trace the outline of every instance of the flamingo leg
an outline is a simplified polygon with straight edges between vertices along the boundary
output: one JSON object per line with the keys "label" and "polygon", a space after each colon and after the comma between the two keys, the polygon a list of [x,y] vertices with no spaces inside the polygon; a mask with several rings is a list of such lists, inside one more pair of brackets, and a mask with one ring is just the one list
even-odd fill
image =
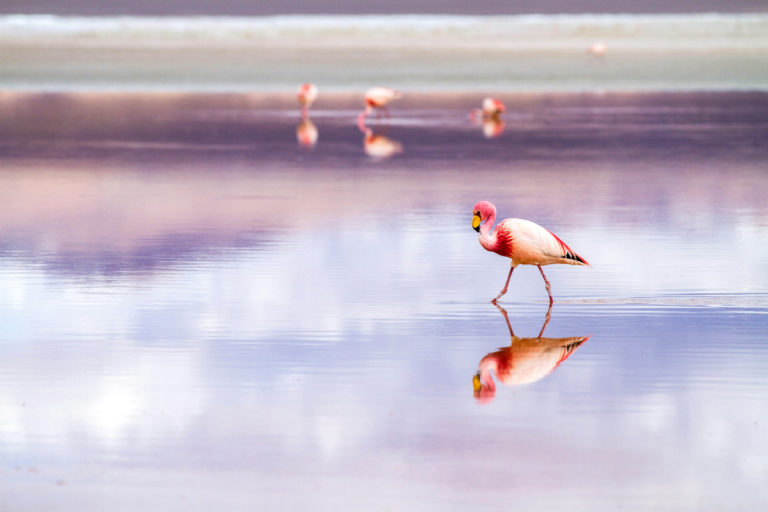
{"label": "flamingo leg", "polygon": [[545,320],[538,336],[539,340],[543,335],[544,331],[546,328],[551,318],[552,303],[550,303],[545,318]]}
{"label": "flamingo leg", "polygon": [[497,300],[505,294],[507,293],[508,285],[512,275],[515,266],[511,266],[506,282],[502,290],[501,291],[491,302],[495,304]]}
{"label": "flamingo leg", "polygon": [[[550,283],[546,277],[541,266],[537,265],[543,278],[545,282],[547,291],[549,296],[549,300],[550,308],[553,303],[553,298],[552,296]],[[506,288],[505,286],[505,290],[506,292]]]}
{"label": "flamingo leg", "polygon": [[363,110],[358,116],[357,121],[357,125],[359,129],[362,133],[366,133],[366,128],[365,124],[366,118],[368,114],[367,110]]}
{"label": "flamingo leg", "polygon": [[493,303],[502,314],[505,320],[509,330],[511,336],[515,336],[509,320],[507,311],[503,307],[499,305],[494,301]]}

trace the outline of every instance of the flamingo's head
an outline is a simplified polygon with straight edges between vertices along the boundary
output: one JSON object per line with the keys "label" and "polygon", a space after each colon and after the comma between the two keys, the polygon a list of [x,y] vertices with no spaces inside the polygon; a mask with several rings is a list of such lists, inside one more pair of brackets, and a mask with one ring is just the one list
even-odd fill
{"label": "flamingo's head", "polygon": [[490,373],[481,373],[479,370],[473,377],[473,386],[474,396],[477,401],[481,403],[487,403],[494,399],[495,397],[496,388]]}
{"label": "flamingo's head", "polygon": [[480,201],[474,206],[473,210],[473,214],[472,227],[478,232],[480,232],[480,226],[486,219],[492,215],[495,215],[496,211],[495,206],[491,203],[487,201]]}
{"label": "flamingo's head", "polygon": [[308,105],[314,102],[317,97],[318,93],[318,89],[314,84],[310,83],[304,83],[300,88],[298,93],[298,97],[299,101],[302,105]]}

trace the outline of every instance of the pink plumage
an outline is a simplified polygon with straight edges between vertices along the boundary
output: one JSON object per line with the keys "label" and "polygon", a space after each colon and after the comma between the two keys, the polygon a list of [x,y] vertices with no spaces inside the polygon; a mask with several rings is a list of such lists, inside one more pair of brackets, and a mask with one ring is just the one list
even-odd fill
{"label": "pink plumage", "polygon": [[545,281],[551,305],[553,301],[550,284],[541,267],[552,264],[588,265],[587,261],[580,256],[558,237],[548,230],[537,224],[528,220],[513,218],[503,220],[492,230],[493,224],[496,218],[496,207],[488,201],[480,201],[473,208],[473,228],[480,233],[479,242],[487,250],[511,259],[511,267],[505,286],[493,301],[497,300],[506,293],[510,278],[515,267],[519,265],[534,265],[538,267]]}
{"label": "pink plumage", "polygon": [[377,115],[382,112],[388,119],[389,115],[387,108],[387,104],[402,97],[402,92],[390,88],[382,87],[375,87],[368,90],[365,95],[365,109],[359,113],[357,120],[358,126],[361,131],[365,132],[365,120],[368,115],[376,109]]}
{"label": "pink plumage", "polygon": [[301,106],[304,107],[309,108],[312,104],[318,97],[318,88],[314,84],[310,83],[304,83],[300,88],[298,93],[297,98]]}

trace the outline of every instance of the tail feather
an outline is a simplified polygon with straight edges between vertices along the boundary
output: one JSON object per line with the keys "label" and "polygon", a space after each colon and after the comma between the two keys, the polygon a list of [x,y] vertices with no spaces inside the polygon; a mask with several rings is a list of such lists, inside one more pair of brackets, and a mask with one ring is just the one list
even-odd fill
{"label": "tail feather", "polygon": [[573,264],[581,264],[589,266],[591,265],[585,260],[577,254],[564,242],[556,235],[550,231],[547,230],[555,239],[558,243],[564,254],[560,256],[564,259],[569,260],[568,263]]}
{"label": "tail feather", "polygon": [[565,259],[574,261],[584,265],[590,266],[590,265],[587,261],[582,258],[577,254],[571,251],[566,251],[566,253],[564,257]]}

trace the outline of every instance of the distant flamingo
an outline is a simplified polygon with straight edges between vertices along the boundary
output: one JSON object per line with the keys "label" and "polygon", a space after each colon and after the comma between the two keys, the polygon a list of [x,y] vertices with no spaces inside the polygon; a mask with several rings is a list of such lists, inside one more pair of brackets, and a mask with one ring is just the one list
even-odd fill
{"label": "distant flamingo", "polygon": [[546,229],[530,221],[516,218],[506,219],[500,222],[492,232],[491,228],[496,218],[496,207],[488,201],[480,201],[473,207],[473,216],[472,227],[480,233],[479,242],[487,250],[511,259],[511,267],[505,284],[502,290],[491,302],[495,302],[507,292],[509,282],[514,268],[518,265],[536,265],[544,279],[549,297],[550,306],[553,302],[550,284],[542,269],[542,265],[555,264],[588,265],[586,261],[573,251],[558,237]]}
{"label": "distant flamingo", "polygon": [[594,57],[600,57],[604,56],[607,50],[606,44],[598,41],[592,44],[588,49],[588,53]]}
{"label": "distant flamingo", "polygon": [[297,96],[300,104],[302,108],[302,116],[305,117],[308,115],[308,111],[312,104],[318,97],[318,88],[312,83],[304,83],[300,88]]}
{"label": "distant flamingo", "polygon": [[384,87],[375,87],[368,90],[365,95],[365,100],[366,108],[358,115],[358,127],[364,132],[365,117],[375,110],[379,113],[382,112],[389,118],[389,113],[386,106],[389,102],[393,101],[402,97],[402,92]]}
{"label": "distant flamingo", "polygon": [[470,114],[471,121],[476,124],[482,124],[483,133],[486,138],[495,138],[499,136],[504,132],[505,126],[504,122],[500,117],[506,111],[506,107],[500,100],[490,97],[486,97],[483,101],[481,109],[474,109]]}
{"label": "distant flamingo", "polygon": [[537,337],[521,338],[515,335],[505,309],[496,304],[506,321],[511,339],[510,345],[488,354],[482,358],[478,365],[478,371],[473,378],[473,387],[476,398],[481,402],[488,402],[494,398],[496,389],[492,376],[492,371],[501,383],[510,386],[519,386],[533,383],[550,374],[590,337],[543,338],[542,336],[550,319],[551,305],[548,311],[543,325]]}
{"label": "distant flamingo", "polygon": [[312,148],[316,145],[318,137],[318,131],[316,127],[309,117],[305,116],[297,127],[296,132],[297,140],[302,147],[308,148]]}
{"label": "distant flamingo", "polygon": [[471,116],[474,119],[498,119],[502,114],[506,112],[506,107],[500,100],[490,97],[486,97],[483,101],[482,108],[473,110]]}

